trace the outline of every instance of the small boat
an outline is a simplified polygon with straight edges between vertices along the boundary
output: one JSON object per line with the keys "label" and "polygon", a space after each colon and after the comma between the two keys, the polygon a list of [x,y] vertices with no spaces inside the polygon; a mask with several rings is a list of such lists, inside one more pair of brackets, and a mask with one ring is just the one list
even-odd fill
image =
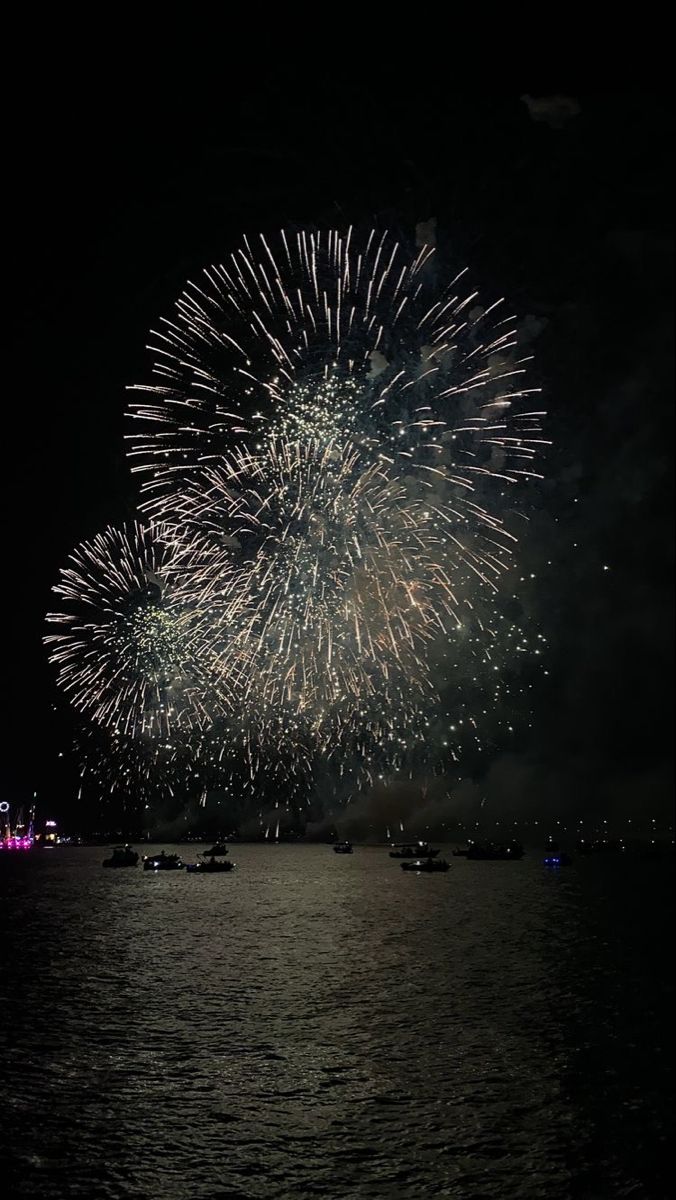
{"label": "small boat", "polygon": [[223,857],[228,854],[228,846],[224,843],[217,843],[207,851],[203,852],[202,857],[206,858],[215,857],[213,856]]}
{"label": "small boat", "polygon": [[524,855],[523,847],[516,840],[508,843],[497,843],[489,842],[472,844],[466,856],[469,861],[508,861],[521,859]]}
{"label": "small boat", "polygon": [[572,865],[572,859],[566,852],[555,852],[544,857],[544,865],[550,867],[556,867]]}
{"label": "small boat", "polygon": [[401,870],[420,873],[447,872],[449,869],[449,863],[445,860],[430,858],[423,858],[410,861],[405,861],[401,863]]}
{"label": "small boat", "polygon": [[143,869],[147,871],[172,870],[180,870],[184,869],[184,864],[179,855],[173,854],[167,855],[164,850],[158,855],[148,856],[144,856],[143,861]]}
{"label": "small boat", "polygon": [[414,843],[406,843],[398,844],[394,849],[389,852],[390,857],[396,859],[408,859],[435,858],[439,853],[439,848],[431,848],[427,842],[419,841]]}
{"label": "small boat", "polygon": [[102,866],[108,868],[134,867],[138,864],[139,856],[130,845],[126,845],[113,848],[112,855],[103,861]]}
{"label": "small boat", "polygon": [[463,857],[467,858],[469,855],[471,847],[469,845],[465,847],[457,847],[453,849],[452,853],[454,857]]}
{"label": "small boat", "polygon": [[343,842],[334,843],[333,849],[336,854],[353,854],[353,847],[351,843],[347,841]]}
{"label": "small boat", "polygon": [[213,856],[195,863],[187,864],[186,869],[187,873],[198,873],[202,874],[213,873],[226,873],[232,871],[236,865],[230,860],[223,860]]}

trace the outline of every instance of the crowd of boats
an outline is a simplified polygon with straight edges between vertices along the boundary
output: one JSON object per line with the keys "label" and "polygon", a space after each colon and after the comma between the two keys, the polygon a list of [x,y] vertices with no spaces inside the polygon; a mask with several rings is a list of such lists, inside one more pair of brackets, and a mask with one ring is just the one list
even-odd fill
{"label": "crowd of boats", "polygon": [[[186,863],[180,854],[162,851],[141,856],[129,843],[115,846],[102,865],[107,868],[121,868],[136,867],[141,860],[143,870],[152,872],[184,870],[189,874],[231,873],[237,865],[229,859],[227,840],[222,840],[196,855],[196,861]],[[424,840],[413,839],[400,843],[389,842],[389,857],[401,862],[402,871],[423,873],[446,872],[450,869],[449,861],[439,858],[440,851]],[[520,861],[524,856],[523,844],[514,839],[503,841],[469,839],[464,845],[453,848],[452,856],[472,862],[483,861]],[[623,839],[599,838],[579,838],[573,850],[583,859],[590,856],[631,856]],[[570,866],[574,859],[551,838],[541,852],[543,865],[551,870]],[[673,856],[673,843],[665,847],[654,840],[637,852],[641,858],[664,857],[668,852]],[[28,836],[23,840],[13,834],[0,842],[2,849],[31,848],[38,843]],[[355,847],[349,840],[331,842],[331,848],[336,855],[352,855]],[[279,840],[267,844],[279,845]]]}
{"label": "crowd of boats", "polygon": [[[236,866],[228,856],[228,844],[220,841],[197,856],[197,861],[185,863],[179,854],[162,852],[142,856],[143,870],[152,872],[184,870],[190,874],[230,873]],[[399,861],[403,871],[419,873],[446,873],[450,868],[449,861],[439,858],[439,849],[422,840],[392,844],[388,857]],[[524,847],[516,840],[505,842],[468,842],[466,846],[453,849],[453,856],[465,858],[469,861],[517,861],[524,857]],[[110,856],[104,860],[102,865],[107,868],[137,867],[140,856],[130,844],[114,847]],[[571,865],[571,857],[553,849],[544,859],[544,865],[552,867]],[[333,852],[338,855],[351,855],[354,851],[353,844],[347,840],[333,843]]]}
{"label": "crowd of boats", "polygon": [[[190,874],[202,874],[225,873],[232,871],[236,865],[227,857],[228,847],[224,844],[217,844],[208,851],[202,853],[196,862],[184,863],[180,855],[163,850],[157,854],[144,855],[142,861],[144,870],[153,872],[183,870]],[[139,860],[139,855],[129,844],[113,848],[111,855],[103,861],[103,867],[111,868],[137,867]]]}
{"label": "crowd of boats", "polygon": [[[447,860],[438,858],[439,850],[430,846],[426,841],[404,843],[394,846],[389,857],[404,860],[401,864],[403,871],[426,872],[446,872],[451,868]],[[499,861],[517,861],[524,857],[524,850],[520,843],[513,841],[505,843],[485,842],[471,842],[463,847],[456,847],[452,852],[454,857],[462,857],[472,861],[486,860]]]}

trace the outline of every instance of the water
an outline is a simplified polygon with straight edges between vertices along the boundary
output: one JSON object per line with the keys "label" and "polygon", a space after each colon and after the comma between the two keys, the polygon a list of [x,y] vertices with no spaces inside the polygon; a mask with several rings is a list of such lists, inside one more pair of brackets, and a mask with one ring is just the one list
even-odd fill
{"label": "water", "polygon": [[666,1196],[671,1062],[671,866],[590,859],[548,874],[535,854],[520,863],[472,863],[454,859],[448,875],[406,875],[383,849],[367,848],[342,858],[323,846],[239,846],[231,849],[239,871],[209,877],[101,870],[102,850],[60,848],[2,860],[2,1132],[5,1149],[4,1183],[11,1196],[187,1199],[339,1197],[581,1198]]}

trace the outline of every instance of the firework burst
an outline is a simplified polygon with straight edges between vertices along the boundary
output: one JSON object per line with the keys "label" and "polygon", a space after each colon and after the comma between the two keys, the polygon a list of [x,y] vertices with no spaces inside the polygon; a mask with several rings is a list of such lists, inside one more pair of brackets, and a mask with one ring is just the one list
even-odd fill
{"label": "firework burst", "polygon": [[[58,671],[58,681],[77,709],[115,736],[167,738],[179,730],[205,726],[221,709],[233,706],[239,667],[226,671],[222,650],[217,682],[209,633],[220,608],[235,590],[232,577],[226,580],[223,565],[211,551],[194,540],[178,544],[161,529],[135,522],[119,530],[111,527],[76,549],[53,591],[62,599],[63,611],[48,614],[47,621],[59,629],[44,638]],[[213,597],[209,580],[219,574],[219,596]]]}
{"label": "firework burst", "polygon": [[[173,314],[153,335],[154,375],[130,410],[129,457],[142,486],[141,508],[148,525],[106,532],[78,549],[56,590],[67,604],[49,619],[61,627],[49,640],[62,684],[79,710],[120,738],[183,739],[183,749],[213,781],[237,778],[232,756],[243,753],[251,786],[264,774],[306,784],[315,758],[336,775],[371,779],[442,746],[456,759],[462,727],[478,740],[481,716],[504,701],[503,666],[522,634],[500,609],[503,581],[512,568],[518,541],[509,521],[528,485],[541,477],[534,464],[543,444],[540,409],[526,380],[527,358],[519,351],[516,322],[500,300],[483,307],[461,273],[441,290],[432,246],[410,253],[387,234],[371,233],[365,241],[333,231],[251,240],[182,291]],[[453,714],[439,714],[438,683],[457,688]]]}
{"label": "firework burst", "polygon": [[430,246],[410,257],[386,234],[372,233],[364,245],[331,231],[247,242],[224,264],[207,269],[199,284],[189,284],[154,340],[155,379],[139,389],[154,399],[132,405],[129,441],[133,470],[141,475],[144,510],[180,530],[206,528],[246,566],[250,600],[242,636],[256,666],[249,695],[301,712],[321,726],[333,712],[342,728],[352,710],[360,721],[374,706],[405,714],[432,686],[430,665],[439,659],[434,647],[464,627],[483,628],[501,577],[511,564],[517,538],[504,521],[505,494],[537,477],[532,461],[544,441],[517,343],[515,319],[505,314],[501,300],[484,309],[459,275],[440,295]]}
{"label": "firework burst", "polygon": [[134,427],[128,438],[134,471],[142,474],[145,510],[172,516],[186,479],[218,460],[238,441],[261,444],[264,436],[323,441],[348,436],[404,473],[413,472],[430,491],[442,480],[456,494],[464,521],[486,525],[493,534],[503,526],[499,516],[489,516],[474,495],[489,477],[511,485],[537,475],[531,465],[542,440],[539,417],[528,400],[538,390],[525,385],[526,360],[518,351],[515,317],[504,314],[501,299],[483,309],[476,294],[463,289],[462,271],[440,295],[432,265],[434,248],[424,246],[412,260],[388,235],[372,233],[362,249],[347,233],[280,235],[279,244],[246,242],[225,264],[206,269],[200,284],[189,284],[177,302],[175,315],[153,336],[154,382],[136,387],[154,400],[131,406]]}

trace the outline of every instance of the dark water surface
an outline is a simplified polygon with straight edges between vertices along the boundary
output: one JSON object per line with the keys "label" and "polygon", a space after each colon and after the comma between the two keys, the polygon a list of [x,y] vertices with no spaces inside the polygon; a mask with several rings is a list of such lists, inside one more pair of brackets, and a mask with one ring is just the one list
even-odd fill
{"label": "dark water surface", "polygon": [[671,866],[624,861],[583,861],[558,874],[547,874],[535,853],[520,863],[453,863],[448,875],[407,876],[382,848],[357,849],[352,857],[339,857],[323,846],[242,846],[231,849],[239,871],[212,877],[101,870],[104,850],[56,848],[1,861],[4,1195],[46,1197],[157,1197],[166,1200],[322,1197],[590,1198],[667,1196],[667,1137],[670,1132],[672,958]]}

